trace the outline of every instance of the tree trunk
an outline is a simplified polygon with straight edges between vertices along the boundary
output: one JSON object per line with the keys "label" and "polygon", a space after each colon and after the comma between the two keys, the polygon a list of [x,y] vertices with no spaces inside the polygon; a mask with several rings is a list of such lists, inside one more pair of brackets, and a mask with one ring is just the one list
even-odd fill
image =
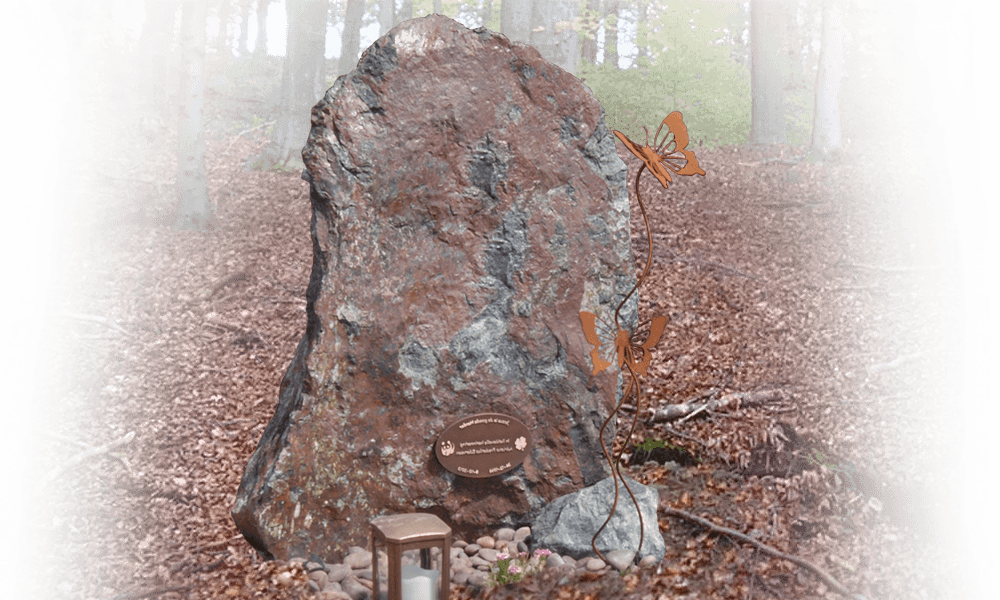
{"label": "tree trunk", "polygon": [[785,90],[792,90],[798,87],[799,81],[794,68],[799,62],[802,52],[802,42],[799,38],[798,0],[792,0],[787,7],[788,12],[785,13],[785,36],[783,50],[788,59],[789,66],[793,68],[788,69],[788,79],[785,80]]}
{"label": "tree trunk", "polygon": [[841,149],[841,138],[839,100],[840,87],[844,69],[843,26],[841,8],[836,0],[825,0],[823,6],[821,46],[815,91],[815,105],[811,147],[812,151],[821,155]]}
{"label": "tree trunk", "polygon": [[442,11],[442,5],[441,0],[433,0],[433,13],[436,14],[443,14]]}
{"label": "tree trunk", "polygon": [[618,0],[605,0],[604,23],[604,59],[603,64],[616,70],[619,69],[618,40],[617,42],[619,4]]}
{"label": "tree trunk", "polygon": [[257,7],[256,11],[257,23],[257,37],[255,43],[254,54],[258,56],[267,56],[267,47],[268,41],[266,23],[270,0],[257,0]]}
{"label": "tree trunk", "polygon": [[751,56],[751,144],[782,144],[786,143],[784,104],[784,82],[782,63],[787,60],[787,53],[783,52],[786,33],[784,3],[779,0],[751,0],[750,34]]}
{"label": "tree trunk", "polygon": [[356,67],[359,55],[360,45],[360,33],[365,5],[365,0],[347,0],[344,29],[342,37],[342,43],[337,72],[338,77],[349,73]]}
{"label": "tree trunk", "polygon": [[214,41],[214,45],[218,53],[223,56],[230,56],[228,28],[232,9],[231,4],[237,0],[221,0],[219,8],[219,30]]}
{"label": "tree trunk", "polygon": [[648,3],[639,1],[637,11],[637,53],[635,61],[635,65],[638,67],[648,66],[648,51],[647,47],[648,23],[647,13],[648,7]]}
{"label": "tree trunk", "polygon": [[587,0],[586,6],[586,10],[582,24],[583,32],[581,47],[581,58],[589,64],[594,66],[597,61],[597,32],[601,17],[601,5],[600,0]]}
{"label": "tree trunk", "polygon": [[265,171],[275,166],[300,170],[304,168],[301,156],[302,149],[308,137],[311,121],[311,110],[323,92],[325,64],[324,54],[328,7],[328,0],[286,0],[288,31],[285,62],[282,75],[281,106],[276,125],[272,131],[272,137],[257,165]]}
{"label": "tree trunk", "polygon": [[178,2],[171,0],[146,0],[145,5],[146,15],[140,45],[148,96],[155,111],[165,120],[172,111],[169,99],[172,79],[171,72],[172,56],[170,50],[174,40],[174,25]]}
{"label": "tree trunk", "polygon": [[181,73],[179,90],[177,178],[178,210],[176,226],[181,229],[202,229],[215,212],[209,199],[205,174],[205,158],[206,144],[203,125],[203,98],[205,51],[207,40],[206,28],[207,0],[186,0],[182,5]]}
{"label": "tree trunk", "polygon": [[395,17],[394,13],[395,9],[395,4],[394,0],[378,0],[378,4],[379,10],[378,14],[379,26],[379,36],[381,37],[393,27],[395,22]]}
{"label": "tree trunk", "polygon": [[504,0],[501,4],[501,34],[505,35],[509,40],[530,44],[533,10],[533,0]]}
{"label": "tree trunk", "polygon": [[545,59],[559,66],[571,74],[576,74],[579,56],[578,37],[572,28],[558,23],[572,23],[576,16],[578,0],[549,0],[534,4],[533,29],[530,34],[531,45],[535,47]]}
{"label": "tree trunk", "polygon": [[248,47],[248,39],[249,19],[252,2],[244,2],[240,8],[241,14],[241,25],[240,32],[237,44],[237,52],[241,58],[246,56],[249,54]]}
{"label": "tree trunk", "polygon": [[413,18],[413,5],[412,0],[402,0],[400,11],[396,14],[395,23],[397,25],[402,22],[409,20]]}

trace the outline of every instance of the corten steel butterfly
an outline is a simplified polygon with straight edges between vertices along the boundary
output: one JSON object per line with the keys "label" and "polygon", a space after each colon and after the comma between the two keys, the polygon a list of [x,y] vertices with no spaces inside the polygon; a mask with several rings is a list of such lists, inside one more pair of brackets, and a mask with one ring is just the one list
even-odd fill
{"label": "corten steel butterfly", "polygon": [[[603,554],[596,548],[596,539],[610,521],[615,512],[618,498],[618,477],[632,499],[640,518],[640,538],[637,557],[641,551],[644,534],[644,525],[638,502],[628,486],[620,470],[620,459],[625,445],[613,460],[604,444],[604,432],[610,422],[620,410],[626,398],[634,392],[636,401],[635,415],[626,441],[630,440],[635,431],[641,406],[641,389],[638,378],[646,375],[651,361],[651,350],[659,343],[668,321],[665,316],[656,316],[639,324],[633,332],[622,328],[619,319],[622,307],[643,282],[648,274],[652,259],[652,243],[651,228],[639,191],[639,178],[643,169],[648,169],[666,190],[673,180],[670,173],[687,176],[706,173],[700,167],[694,152],[686,149],[689,139],[687,129],[680,112],[671,112],[663,121],[654,136],[654,147],[648,146],[648,130],[646,130],[646,146],[640,146],[618,131],[613,132],[625,146],[643,162],[636,176],[635,192],[647,231],[648,247],[647,263],[637,282],[615,310],[613,326],[591,312],[581,311],[580,316],[586,340],[595,347],[590,352],[595,375],[615,364],[629,375],[623,381],[628,383],[617,405],[602,426],[599,435],[605,456],[615,475],[615,496],[610,515],[592,539],[592,547],[597,555],[604,560]],[[664,126],[669,129],[662,140],[657,141]]]}

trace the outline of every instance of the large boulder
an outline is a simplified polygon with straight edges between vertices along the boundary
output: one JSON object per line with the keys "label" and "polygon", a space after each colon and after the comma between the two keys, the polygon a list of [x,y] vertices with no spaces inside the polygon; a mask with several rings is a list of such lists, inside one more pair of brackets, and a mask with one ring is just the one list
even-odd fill
{"label": "large boulder", "polygon": [[[339,78],[312,111],[312,129],[303,155],[311,190],[314,260],[307,294],[307,330],[281,383],[277,408],[246,468],[231,515],[248,541],[268,558],[317,555],[336,561],[350,544],[365,545],[371,518],[389,513],[431,512],[465,536],[526,523],[549,500],[597,482],[609,473],[597,435],[619,388],[611,369],[594,377],[578,312],[595,310],[609,317],[635,281],[630,245],[626,167],[618,157],[599,102],[579,80],[546,61],[534,50],[485,29],[470,30],[446,17],[434,15],[400,24],[367,49],[353,72]],[[522,465],[498,477],[468,480],[443,469],[433,452],[437,435],[456,419],[484,412],[512,415],[530,430],[533,442]],[[634,302],[622,314],[634,323]]]}
{"label": "large boulder", "polygon": [[[593,555],[592,540],[611,512],[615,498],[613,477],[608,477],[595,485],[555,499],[542,510],[531,526],[533,548],[548,549],[559,554],[580,558]],[[625,478],[642,511],[642,549],[638,548],[640,537],[639,513],[628,493],[619,479],[619,494],[613,517],[594,543],[599,551],[605,555],[616,550],[638,551],[639,558],[652,555],[658,563],[665,557],[665,544],[657,521],[658,491],[628,478]]]}

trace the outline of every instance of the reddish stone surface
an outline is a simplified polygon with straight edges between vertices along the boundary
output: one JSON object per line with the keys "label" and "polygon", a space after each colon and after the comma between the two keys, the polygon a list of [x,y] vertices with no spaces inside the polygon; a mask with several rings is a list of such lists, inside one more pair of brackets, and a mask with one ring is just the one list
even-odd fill
{"label": "reddish stone surface", "polygon": [[[308,329],[282,382],[277,409],[246,468],[232,514],[243,535],[267,557],[284,558],[314,554],[337,561],[351,544],[366,546],[372,517],[414,511],[435,513],[469,540],[498,527],[525,525],[549,501],[609,476],[596,432],[610,411],[616,381],[610,370],[594,377],[579,317],[581,309],[609,316],[633,284],[625,165],[618,158],[599,103],[579,80],[546,61],[533,49],[484,29],[471,30],[436,14],[402,24],[367,49],[354,72],[340,78],[312,112],[312,131],[303,154],[312,195],[314,264],[307,294]],[[433,448],[437,435],[454,420],[483,411],[512,415],[528,427],[535,442],[522,465],[499,477],[472,480],[449,473],[438,463]]]}

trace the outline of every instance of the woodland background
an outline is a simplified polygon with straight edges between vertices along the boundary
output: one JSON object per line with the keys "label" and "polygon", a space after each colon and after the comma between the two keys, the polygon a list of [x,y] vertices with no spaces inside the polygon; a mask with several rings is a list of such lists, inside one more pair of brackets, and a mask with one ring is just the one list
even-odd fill
{"label": "woodland background", "polygon": [[[935,439],[945,440],[935,468],[961,484],[947,490],[944,510],[961,524],[948,533],[962,580],[989,583],[995,557],[993,445],[996,353],[996,191],[991,187],[997,134],[990,26],[997,11],[940,4],[922,8],[907,2],[841,2],[843,60],[838,101],[841,144],[815,144],[813,131],[825,3],[811,0],[774,3],[777,49],[756,62],[781,82],[770,96],[754,97],[750,3],[707,2],[395,2],[326,2],[327,23],[340,33],[342,46],[317,65],[324,77],[312,89],[325,90],[373,39],[360,37],[365,24],[381,28],[437,9],[469,26],[483,25],[556,52],[568,42],[545,37],[559,29],[576,50],[561,57],[593,90],[607,110],[609,126],[638,140],[670,110],[683,110],[696,147],[715,152],[755,150],[763,154],[732,159],[748,163],[787,156],[820,167],[863,155],[872,166],[853,171],[855,189],[880,190],[881,161],[903,164],[895,189],[912,203],[912,211],[896,211],[871,238],[913,235],[917,247],[941,251],[946,277],[944,333],[935,352],[935,396],[923,398]],[[128,223],[129,234],[192,228],[208,232],[225,225],[226,206],[246,206],[253,188],[296,168],[290,115],[300,114],[281,75],[295,71],[292,63],[248,43],[258,14],[286,10],[282,3],[217,1],[167,2],[22,3],[5,9],[2,48],[6,60],[3,251],[6,402],[4,567],[10,590],[30,589],[46,569],[32,548],[30,523],[49,520],[50,503],[73,503],[73,490],[47,502],[34,493],[43,477],[73,452],[55,447],[50,434],[83,434],[95,446],[122,436],[117,422],[104,431],[65,399],[67,373],[75,377],[94,359],[64,316],[78,300],[112,294],[106,283],[84,275],[105,251],[94,239],[115,245],[115,218]],[[199,123],[183,100],[185,52],[204,55],[202,112]],[[169,260],[201,266],[212,243],[191,243]],[[131,34],[125,24],[138,5],[161,18]],[[201,9],[204,39],[185,37],[184,13]],[[177,156],[190,156],[201,134],[202,170],[185,173]],[[196,137],[183,141],[185,126]],[[231,150],[243,155],[220,159]]]}

